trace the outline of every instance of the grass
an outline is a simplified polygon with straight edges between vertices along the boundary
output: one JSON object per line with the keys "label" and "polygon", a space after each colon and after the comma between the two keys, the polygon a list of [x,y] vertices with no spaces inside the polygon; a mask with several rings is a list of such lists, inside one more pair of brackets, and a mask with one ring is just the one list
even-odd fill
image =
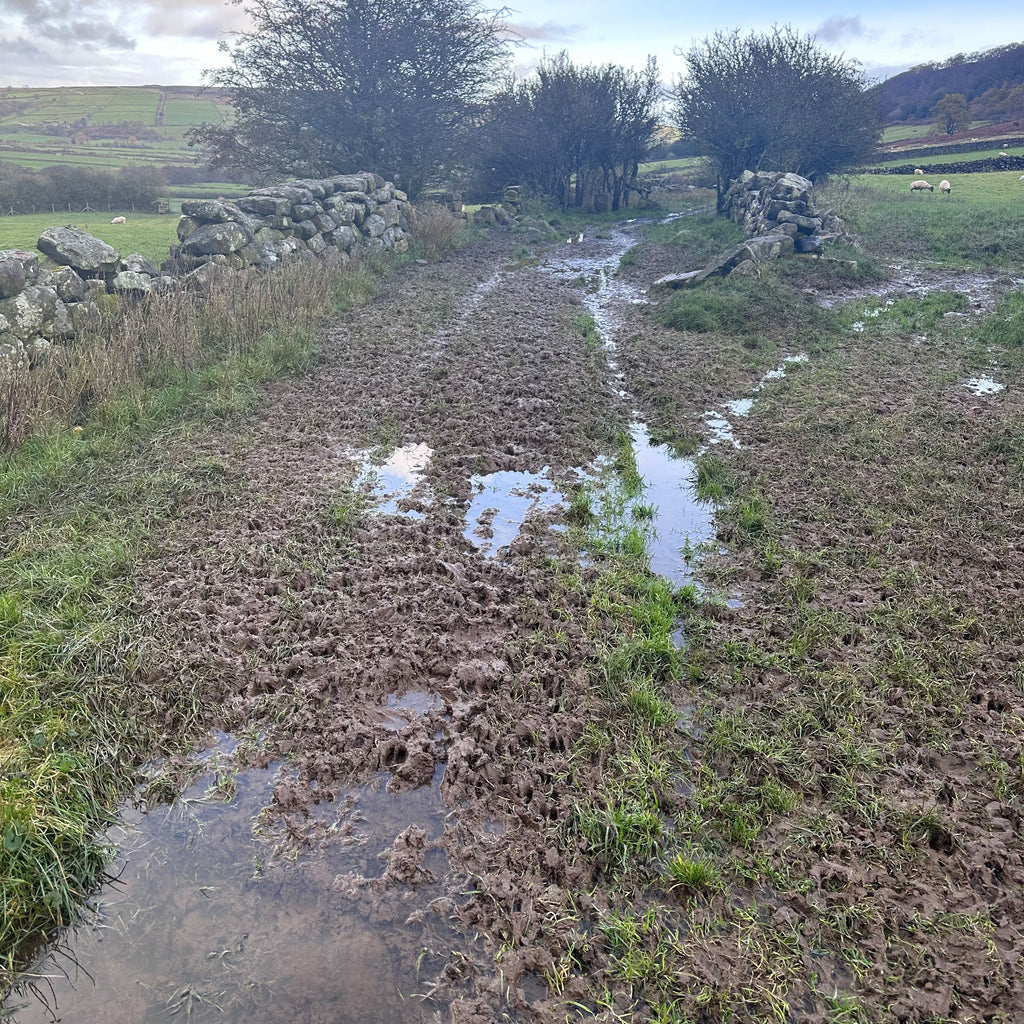
{"label": "grass", "polygon": [[717,333],[750,335],[760,333],[776,336],[784,336],[828,329],[835,321],[835,316],[778,279],[717,279],[710,279],[698,288],[677,291],[657,306],[656,317],[660,323],[677,330],[700,334]]}
{"label": "grass", "polygon": [[952,266],[999,269],[1014,267],[1024,239],[1024,219],[1020,215],[1021,184],[1018,172],[990,172],[948,176],[953,188],[952,194],[928,193],[911,194],[903,177],[886,175],[864,175],[850,179],[849,186],[837,185],[825,190],[820,202],[834,207],[846,219],[848,230],[871,239],[871,252],[886,259],[924,259]]}
{"label": "grass", "polygon": [[[0,218],[0,249],[13,248],[36,249],[38,238],[48,226],[73,225],[109,244],[124,256],[133,253],[140,253],[156,266],[168,258],[170,246],[178,243],[176,232],[177,216],[114,210],[94,213],[52,213],[22,214]],[[126,216],[126,224],[113,226],[109,221],[117,215]]]}

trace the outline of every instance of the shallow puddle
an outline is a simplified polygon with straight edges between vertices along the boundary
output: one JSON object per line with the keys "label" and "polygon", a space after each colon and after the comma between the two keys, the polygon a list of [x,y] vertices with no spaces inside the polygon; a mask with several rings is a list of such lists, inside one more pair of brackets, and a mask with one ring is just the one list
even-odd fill
{"label": "shallow puddle", "polygon": [[636,503],[652,507],[652,515],[648,521],[648,546],[652,571],[678,585],[689,581],[693,574],[691,563],[697,548],[714,536],[713,505],[697,498],[694,489],[696,470],[693,460],[679,457],[666,445],[653,445],[645,424],[635,423],[630,431],[638,471],[644,482],[643,494]]}
{"label": "shallow puddle", "polygon": [[412,509],[401,509],[400,505],[418,494],[424,500],[428,499],[422,479],[433,453],[432,449],[424,443],[399,447],[385,460],[379,463],[373,463],[368,452],[355,453],[354,457],[364,464],[353,484],[355,489],[369,492],[377,502],[379,514],[400,514],[412,519],[423,519],[423,513]]}
{"label": "shallow puddle", "polygon": [[1005,390],[1005,385],[986,376],[971,379],[965,382],[964,386],[974,394],[978,396],[995,394]]}
{"label": "shallow puddle", "polygon": [[[296,860],[273,856],[274,827],[267,838],[253,837],[254,824],[282,777],[275,769],[247,770],[226,777],[223,767],[200,778],[176,802],[142,813],[131,809],[109,838],[122,850],[112,870],[118,877],[99,892],[94,911],[29,978],[8,1002],[15,1022],[80,1024],[158,1022],[336,1022],[340,1024],[404,1024],[429,1018],[417,997],[431,982],[417,976],[420,930],[382,927],[368,901],[352,899],[352,887],[381,887],[386,862],[380,857],[411,824],[423,829],[428,842],[441,836],[445,824],[438,783],[400,794],[386,792],[387,772],[370,785],[344,793],[332,810],[331,843]],[[442,851],[428,848],[422,862],[423,892],[429,888],[430,873],[442,878],[447,862]],[[210,788],[233,787],[237,794],[228,802],[206,795]],[[418,704],[417,695],[396,698],[395,709]]]}
{"label": "shallow puddle", "polygon": [[564,498],[551,481],[546,467],[539,473],[504,471],[472,477],[471,484],[474,493],[466,517],[464,536],[486,556],[491,557],[514,541],[529,516],[555,507],[564,502]]}

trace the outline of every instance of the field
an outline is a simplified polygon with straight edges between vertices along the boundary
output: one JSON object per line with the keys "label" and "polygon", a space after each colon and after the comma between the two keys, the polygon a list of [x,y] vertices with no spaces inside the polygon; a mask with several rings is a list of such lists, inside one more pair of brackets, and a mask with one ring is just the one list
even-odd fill
{"label": "field", "polygon": [[13,248],[35,249],[39,236],[45,228],[58,225],[73,225],[108,243],[124,255],[140,253],[157,266],[167,257],[169,247],[178,242],[175,230],[178,219],[175,215],[161,215],[146,213],[123,212],[127,222],[122,225],[114,225],[109,222],[119,211],[99,213],[78,213],[66,215],[48,213],[21,215],[0,218],[0,249]]}
{"label": "field", "polygon": [[[126,318],[110,346],[57,355],[36,373],[48,413],[0,472],[0,654],[7,714],[0,722],[4,963],[31,966],[5,1007],[22,1024],[61,1019],[330,1020],[339,1024],[515,1021],[647,1024],[1017,1024],[1023,999],[1024,881],[1021,630],[1024,595],[1024,208],[1004,175],[962,175],[950,195],[911,196],[884,175],[832,182],[817,201],[840,212],[856,240],[677,293],[651,286],[664,273],[698,268],[738,239],[706,191],[624,219],[556,214],[476,237],[444,257],[422,237],[408,259],[311,279],[316,266],[214,292],[202,307],[179,295]],[[111,842],[117,884],[100,885]]]}
{"label": "field", "polygon": [[[56,89],[0,89],[0,159],[36,170],[56,163],[104,168],[144,164],[163,165],[194,165],[198,155],[184,144],[184,136],[189,127],[204,122],[219,122],[231,109],[217,95],[196,97],[189,89],[151,87],[72,87]],[[91,133],[102,137],[104,129],[122,122],[138,122],[157,133],[159,139],[90,138]],[[81,128],[48,135],[39,129],[47,125],[68,125],[85,120]],[[80,130],[83,139],[74,141]]]}

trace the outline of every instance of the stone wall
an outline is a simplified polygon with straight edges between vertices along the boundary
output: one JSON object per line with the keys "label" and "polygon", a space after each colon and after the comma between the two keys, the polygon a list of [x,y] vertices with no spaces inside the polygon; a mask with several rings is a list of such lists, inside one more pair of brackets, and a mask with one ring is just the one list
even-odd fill
{"label": "stone wall", "polygon": [[821,212],[816,209],[813,202],[813,185],[811,181],[794,173],[746,171],[731,184],[724,198],[724,213],[741,226],[748,238],[779,234],[791,236],[796,252],[817,252],[822,234],[840,234],[844,229],[842,222],[830,211]]}
{"label": "stone wall", "polygon": [[254,190],[240,200],[192,200],[184,202],[177,232],[179,241],[158,270],[138,253],[123,257],[113,247],[74,227],[47,227],[38,240],[38,251],[0,249],[0,368],[27,365],[42,359],[53,344],[72,342],[78,335],[99,329],[102,312],[116,309],[118,302],[141,298],[151,291],[182,287],[204,288],[227,269],[268,268],[283,260],[332,256],[345,262],[356,249],[405,251],[416,214],[404,193],[371,172],[313,180],[298,180]]}
{"label": "stone wall", "polygon": [[694,287],[711,277],[736,276],[758,276],[765,262],[795,253],[819,253],[823,238],[837,236],[845,230],[842,221],[830,211],[819,212],[813,204],[813,185],[809,180],[793,173],[746,171],[733,182],[724,197],[723,212],[742,227],[746,236],[745,242],[730,249],[701,269],[663,276],[653,283],[653,287],[682,288]]}

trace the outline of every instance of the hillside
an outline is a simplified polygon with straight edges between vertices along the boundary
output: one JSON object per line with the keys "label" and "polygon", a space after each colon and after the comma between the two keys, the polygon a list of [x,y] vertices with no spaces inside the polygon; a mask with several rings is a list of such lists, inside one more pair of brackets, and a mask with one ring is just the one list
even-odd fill
{"label": "hillside", "polygon": [[886,80],[872,90],[879,103],[883,120],[887,123],[928,119],[935,103],[947,93],[961,93],[967,98],[973,119],[998,121],[1024,119],[1024,43],[1014,43],[979,54],[958,54],[943,62],[918,66]]}
{"label": "hillside", "polygon": [[190,126],[223,119],[231,110],[224,95],[210,91],[197,96],[195,88],[151,85],[139,87],[85,87],[0,89],[0,161],[15,163],[34,170],[59,164],[113,169],[138,165],[199,167],[201,160],[183,141]]}

